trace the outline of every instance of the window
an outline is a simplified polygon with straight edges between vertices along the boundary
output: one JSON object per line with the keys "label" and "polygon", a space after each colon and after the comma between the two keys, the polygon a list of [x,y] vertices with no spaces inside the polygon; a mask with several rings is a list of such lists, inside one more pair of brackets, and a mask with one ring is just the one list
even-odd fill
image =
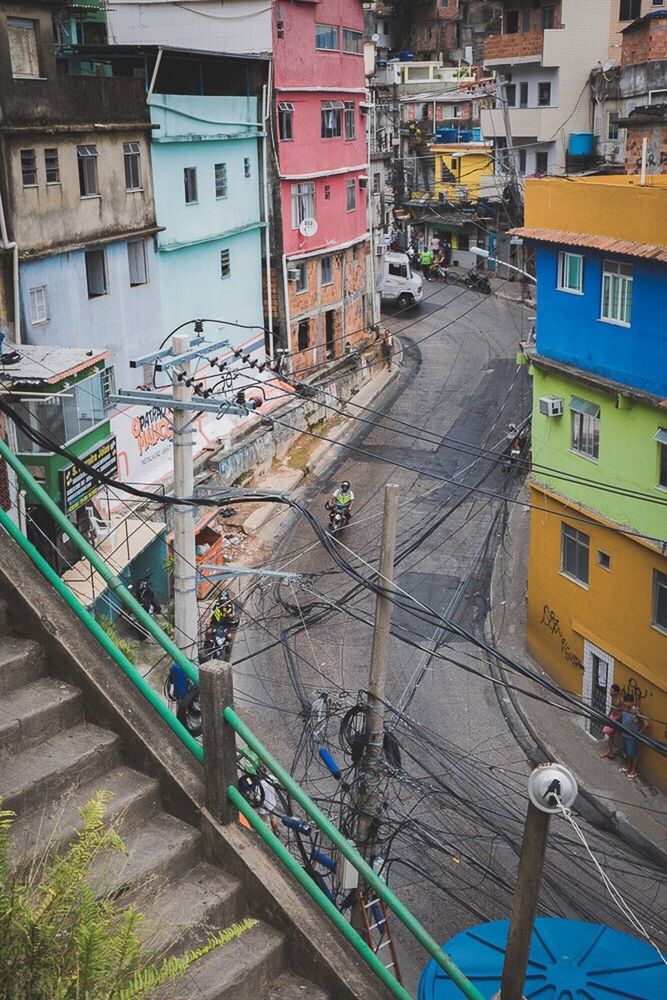
{"label": "window", "polygon": [[221,278],[225,278],[231,275],[231,254],[229,249],[226,248],[220,251],[220,266]]}
{"label": "window", "polygon": [[356,181],[352,179],[347,181],[346,186],[346,204],[348,213],[356,209]]}
{"label": "window", "polygon": [[550,106],[551,102],[551,82],[540,82],[538,85],[538,106]]}
{"label": "window", "polygon": [[251,161],[249,157],[244,157],[244,178],[251,178]]}
{"label": "window", "polygon": [[526,171],[527,155],[525,147],[518,150],[518,162],[519,172],[525,175]]}
{"label": "window", "polygon": [[558,256],[558,289],[562,291],[583,294],[583,259],[582,255],[565,252],[560,252]]}
{"label": "window", "polygon": [[504,12],[504,33],[507,34],[518,33],[519,29],[519,10],[508,10]]}
{"label": "window", "polygon": [[124,166],[125,176],[126,191],[137,191],[141,190],[140,158],[140,150],[139,143],[135,141],[123,143]]}
{"label": "window", "polygon": [[228,194],[227,167],[226,163],[218,163],[214,165],[215,193],[216,199],[226,198]]}
{"label": "window", "polygon": [[611,570],[611,556],[607,553],[601,550],[597,550],[597,564],[602,568],[609,571]]}
{"label": "window", "polygon": [[296,292],[301,293],[308,290],[308,268],[306,262],[295,265],[298,273],[296,283]]}
{"label": "window", "polygon": [[601,319],[615,324],[630,326],[632,299],[633,265],[611,261],[605,261],[603,268]]}
{"label": "window", "polygon": [[539,174],[548,174],[548,153],[543,151],[541,152],[536,152],[535,157],[535,172]]}
{"label": "window", "polygon": [[591,459],[597,460],[599,456],[600,412],[599,406],[589,401],[573,396],[569,404],[569,408],[572,412],[572,450]]}
{"label": "window", "polygon": [[525,33],[531,31],[531,12],[529,8],[524,8],[521,12],[521,23],[520,30]]}
{"label": "window", "polygon": [[658,460],[658,485],[667,489],[667,428],[659,428],[654,436],[654,440],[658,441],[658,449],[659,453]]}
{"label": "window", "polygon": [[45,148],[44,153],[45,171],[47,184],[60,184],[59,161],[58,148]]}
{"label": "window", "polygon": [[108,294],[107,274],[105,252],[103,249],[85,251],[85,264],[87,284],[88,296],[90,298],[100,297]]}
{"label": "window", "polygon": [[46,286],[39,286],[29,290],[31,319],[32,325],[42,324],[48,321],[48,309],[47,290]]}
{"label": "window", "polygon": [[618,139],[619,133],[619,128],[618,124],[619,116],[619,111],[611,111],[607,113],[607,139],[611,141]]}
{"label": "window", "polygon": [[405,278],[409,277],[407,265],[403,264],[391,263],[391,261],[388,265],[388,274],[391,276]]}
{"label": "window", "polygon": [[21,149],[20,156],[23,187],[30,187],[37,186],[37,173],[36,154],[34,149]]}
{"label": "window", "polygon": [[127,243],[128,262],[129,268],[130,286],[132,287],[147,284],[148,280],[146,253],[145,243],[144,240],[134,240]]}
{"label": "window", "polygon": [[279,102],[278,107],[278,115],[279,137],[281,141],[293,141],[293,120],[294,106],[292,102]]}
{"label": "window", "polygon": [[341,101],[323,101],[321,105],[321,137],[325,139],[339,137],[342,135],[342,114],[345,104]]}
{"label": "window", "polygon": [[37,21],[14,17],[7,17],[7,24],[12,76],[16,78],[39,78],[40,74],[37,34]]}
{"label": "window", "polygon": [[321,284],[324,286],[333,284],[333,271],[332,256],[326,256],[321,259]]}
{"label": "window", "polygon": [[315,183],[311,181],[294,184],[291,187],[291,198],[292,228],[296,230],[305,218],[315,218]]}
{"label": "window", "polygon": [[345,133],[345,140],[351,140],[356,138],[356,132],[355,105],[353,101],[345,102],[344,103]]}
{"label": "window", "polygon": [[324,199],[326,200],[330,200],[331,194],[331,187],[329,184],[325,184],[327,185],[324,185]]}
{"label": "window", "polygon": [[184,178],[185,204],[193,204],[198,202],[197,167],[186,167],[184,170]]}
{"label": "window", "polygon": [[363,33],[355,30],[343,28],[343,50],[348,53],[359,54],[363,54]]}
{"label": "window", "polygon": [[373,194],[381,194],[381,173],[373,173]]}
{"label": "window", "polygon": [[315,49],[335,51],[339,49],[339,30],[336,26],[326,25],[321,25],[315,24]]}
{"label": "window", "polygon": [[452,108],[452,116],[453,118],[457,118],[462,117],[462,110],[460,105],[454,105]]}
{"label": "window", "polygon": [[298,350],[303,351],[309,347],[309,320],[307,319],[299,321],[297,331],[298,329],[297,338]]}
{"label": "window", "polygon": [[589,536],[562,521],[561,548],[561,572],[567,576],[588,586],[589,570]]}
{"label": "window", "polygon": [[[105,408],[108,404],[105,394],[105,383],[109,377],[113,378],[113,369],[109,368],[70,386],[60,395],[53,395],[41,400],[29,399],[21,399],[18,404],[31,425],[37,427],[48,426],[50,438],[59,445],[63,445],[107,419]],[[43,446],[32,441],[18,428],[18,451],[25,453],[37,453],[43,451]]]}
{"label": "window", "polygon": [[88,197],[99,195],[98,182],[97,159],[97,149],[96,145],[81,145],[77,147],[77,153],[80,193],[81,197]]}
{"label": "window", "polygon": [[526,108],[528,105],[528,82],[524,82],[520,84],[520,91],[519,104],[521,108]]}
{"label": "window", "polygon": [[663,631],[667,631],[667,574],[654,569],[653,578],[653,609],[652,624]]}
{"label": "window", "polygon": [[641,0],[620,0],[619,17],[619,21],[631,21],[641,16]]}
{"label": "window", "polygon": [[506,101],[509,107],[516,107],[516,84],[505,84],[504,88]]}
{"label": "window", "polygon": [[542,29],[546,30],[554,28],[554,6],[547,6],[542,8]]}
{"label": "window", "polygon": [[457,239],[457,249],[460,251],[469,251],[470,247],[470,237],[468,233],[459,233]]}

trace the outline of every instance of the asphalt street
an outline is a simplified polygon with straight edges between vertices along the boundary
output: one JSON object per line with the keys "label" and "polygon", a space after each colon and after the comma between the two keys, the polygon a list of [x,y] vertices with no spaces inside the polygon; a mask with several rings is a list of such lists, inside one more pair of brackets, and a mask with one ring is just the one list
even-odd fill
{"label": "asphalt street", "polygon": [[[520,304],[432,283],[421,309],[384,315],[383,323],[394,333],[401,373],[368,410],[346,408],[359,425],[350,447],[332,446],[326,474],[308,478],[297,496],[325,523],[324,501],[341,479],[350,479],[356,498],[353,521],[340,538],[339,552],[358,571],[371,578],[377,566],[384,483],[400,484],[397,560],[398,601],[394,611],[387,694],[387,719],[398,749],[375,784],[381,811],[379,846],[387,881],[441,943],[470,924],[509,915],[526,803],[526,779],[530,768],[504,717],[501,697],[479,648],[434,621],[433,611],[481,637],[488,606],[488,586],[494,554],[502,539],[508,503],[514,502],[521,483],[502,459],[508,425],[529,415],[531,386],[527,370],[514,362],[518,341],[527,337],[532,317]],[[354,781],[350,749],[340,737],[341,720],[367,686],[374,596],[335,565],[303,518],[290,517],[286,529],[271,539],[268,566],[302,574],[302,581],[264,581],[245,602],[233,658],[239,703],[251,713],[270,747],[342,826],[352,832],[351,793],[331,778],[316,754],[325,745]],[[630,933],[631,928],[610,901],[588,855],[565,819],[555,818],[552,827],[540,912],[608,923]],[[582,824],[586,839],[629,904],[664,948],[665,876],[612,835]],[[406,983],[413,991],[426,957],[394,924]],[[307,706],[324,691],[327,707],[309,714]],[[283,642],[260,652],[282,636]]]}

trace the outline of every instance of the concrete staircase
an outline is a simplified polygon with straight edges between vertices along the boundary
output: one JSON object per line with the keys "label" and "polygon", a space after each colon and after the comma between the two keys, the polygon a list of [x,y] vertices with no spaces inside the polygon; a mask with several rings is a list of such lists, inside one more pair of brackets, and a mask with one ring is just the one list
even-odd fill
{"label": "concrete staircase", "polygon": [[[64,847],[81,822],[77,809],[101,789],[112,793],[108,816],[126,841],[128,857],[114,857],[97,866],[92,876],[100,891],[111,892],[121,903],[135,900],[145,916],[144,933],[148,944],[162,953],[180,952],[205,941],[209,933],[245,916],[257,916],[239,878],[208,860],[201,830],[163,808],[159,780],[132,768],[120,735],[88,721],[82,691],[57,677],[41,643],[12,633],[8,604],[0,598],[0,792],[4,807],[18,812],[13,835],[16,866],[23,867],[35,856]],[[187,976],[158,994],[161,1000],[183,1000],[187,998],[264,1000],[324,1000],[332,995],[291,972],[286,931],[261,920],[251,931],[196,963]]]}

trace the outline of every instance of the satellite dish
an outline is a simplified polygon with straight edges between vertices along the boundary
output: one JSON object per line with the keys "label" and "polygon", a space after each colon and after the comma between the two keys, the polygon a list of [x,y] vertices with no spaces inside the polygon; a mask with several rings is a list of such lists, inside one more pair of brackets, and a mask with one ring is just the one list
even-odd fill
{"label": "satellite dish", "polygon": [[610,61],[605,62],[603,66],[602,67],[602,71],[605,73],[609,71],[610,69],[614,67],[614,62],[610,60]]}
{"label": "satellite dish", "polygon": [[318,225],[317,220],[311,217],[305,217],[299,225],[299,231],[302,236],[308,238],[313,236],[317,233]]}

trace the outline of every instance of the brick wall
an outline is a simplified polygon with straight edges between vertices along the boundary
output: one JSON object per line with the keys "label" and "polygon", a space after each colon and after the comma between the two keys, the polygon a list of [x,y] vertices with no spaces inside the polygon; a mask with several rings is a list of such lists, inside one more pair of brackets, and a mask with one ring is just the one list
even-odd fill
{"label": "brick wall", "polygon": [[539,31],[533,31],[493,36],[487,39],[484,46],[484,60],[507,59],[524,56],[539,54],[543,49],[543,33]]}
{"label": "brick wall", "polygon": [[655,125],[629,126],[627,130],[625,172],[632,175],[639,174],[641,169],[642,147],[643,139],[647,138],[647,170],[649,174],[667,174],[667,124]]}
{"label": "brick wall", "polygon": [[621,61],[622,65],[636,64],[653,60],[667,59],[667,20],[650,19],[629,30],[626,30],[623,34]]}

